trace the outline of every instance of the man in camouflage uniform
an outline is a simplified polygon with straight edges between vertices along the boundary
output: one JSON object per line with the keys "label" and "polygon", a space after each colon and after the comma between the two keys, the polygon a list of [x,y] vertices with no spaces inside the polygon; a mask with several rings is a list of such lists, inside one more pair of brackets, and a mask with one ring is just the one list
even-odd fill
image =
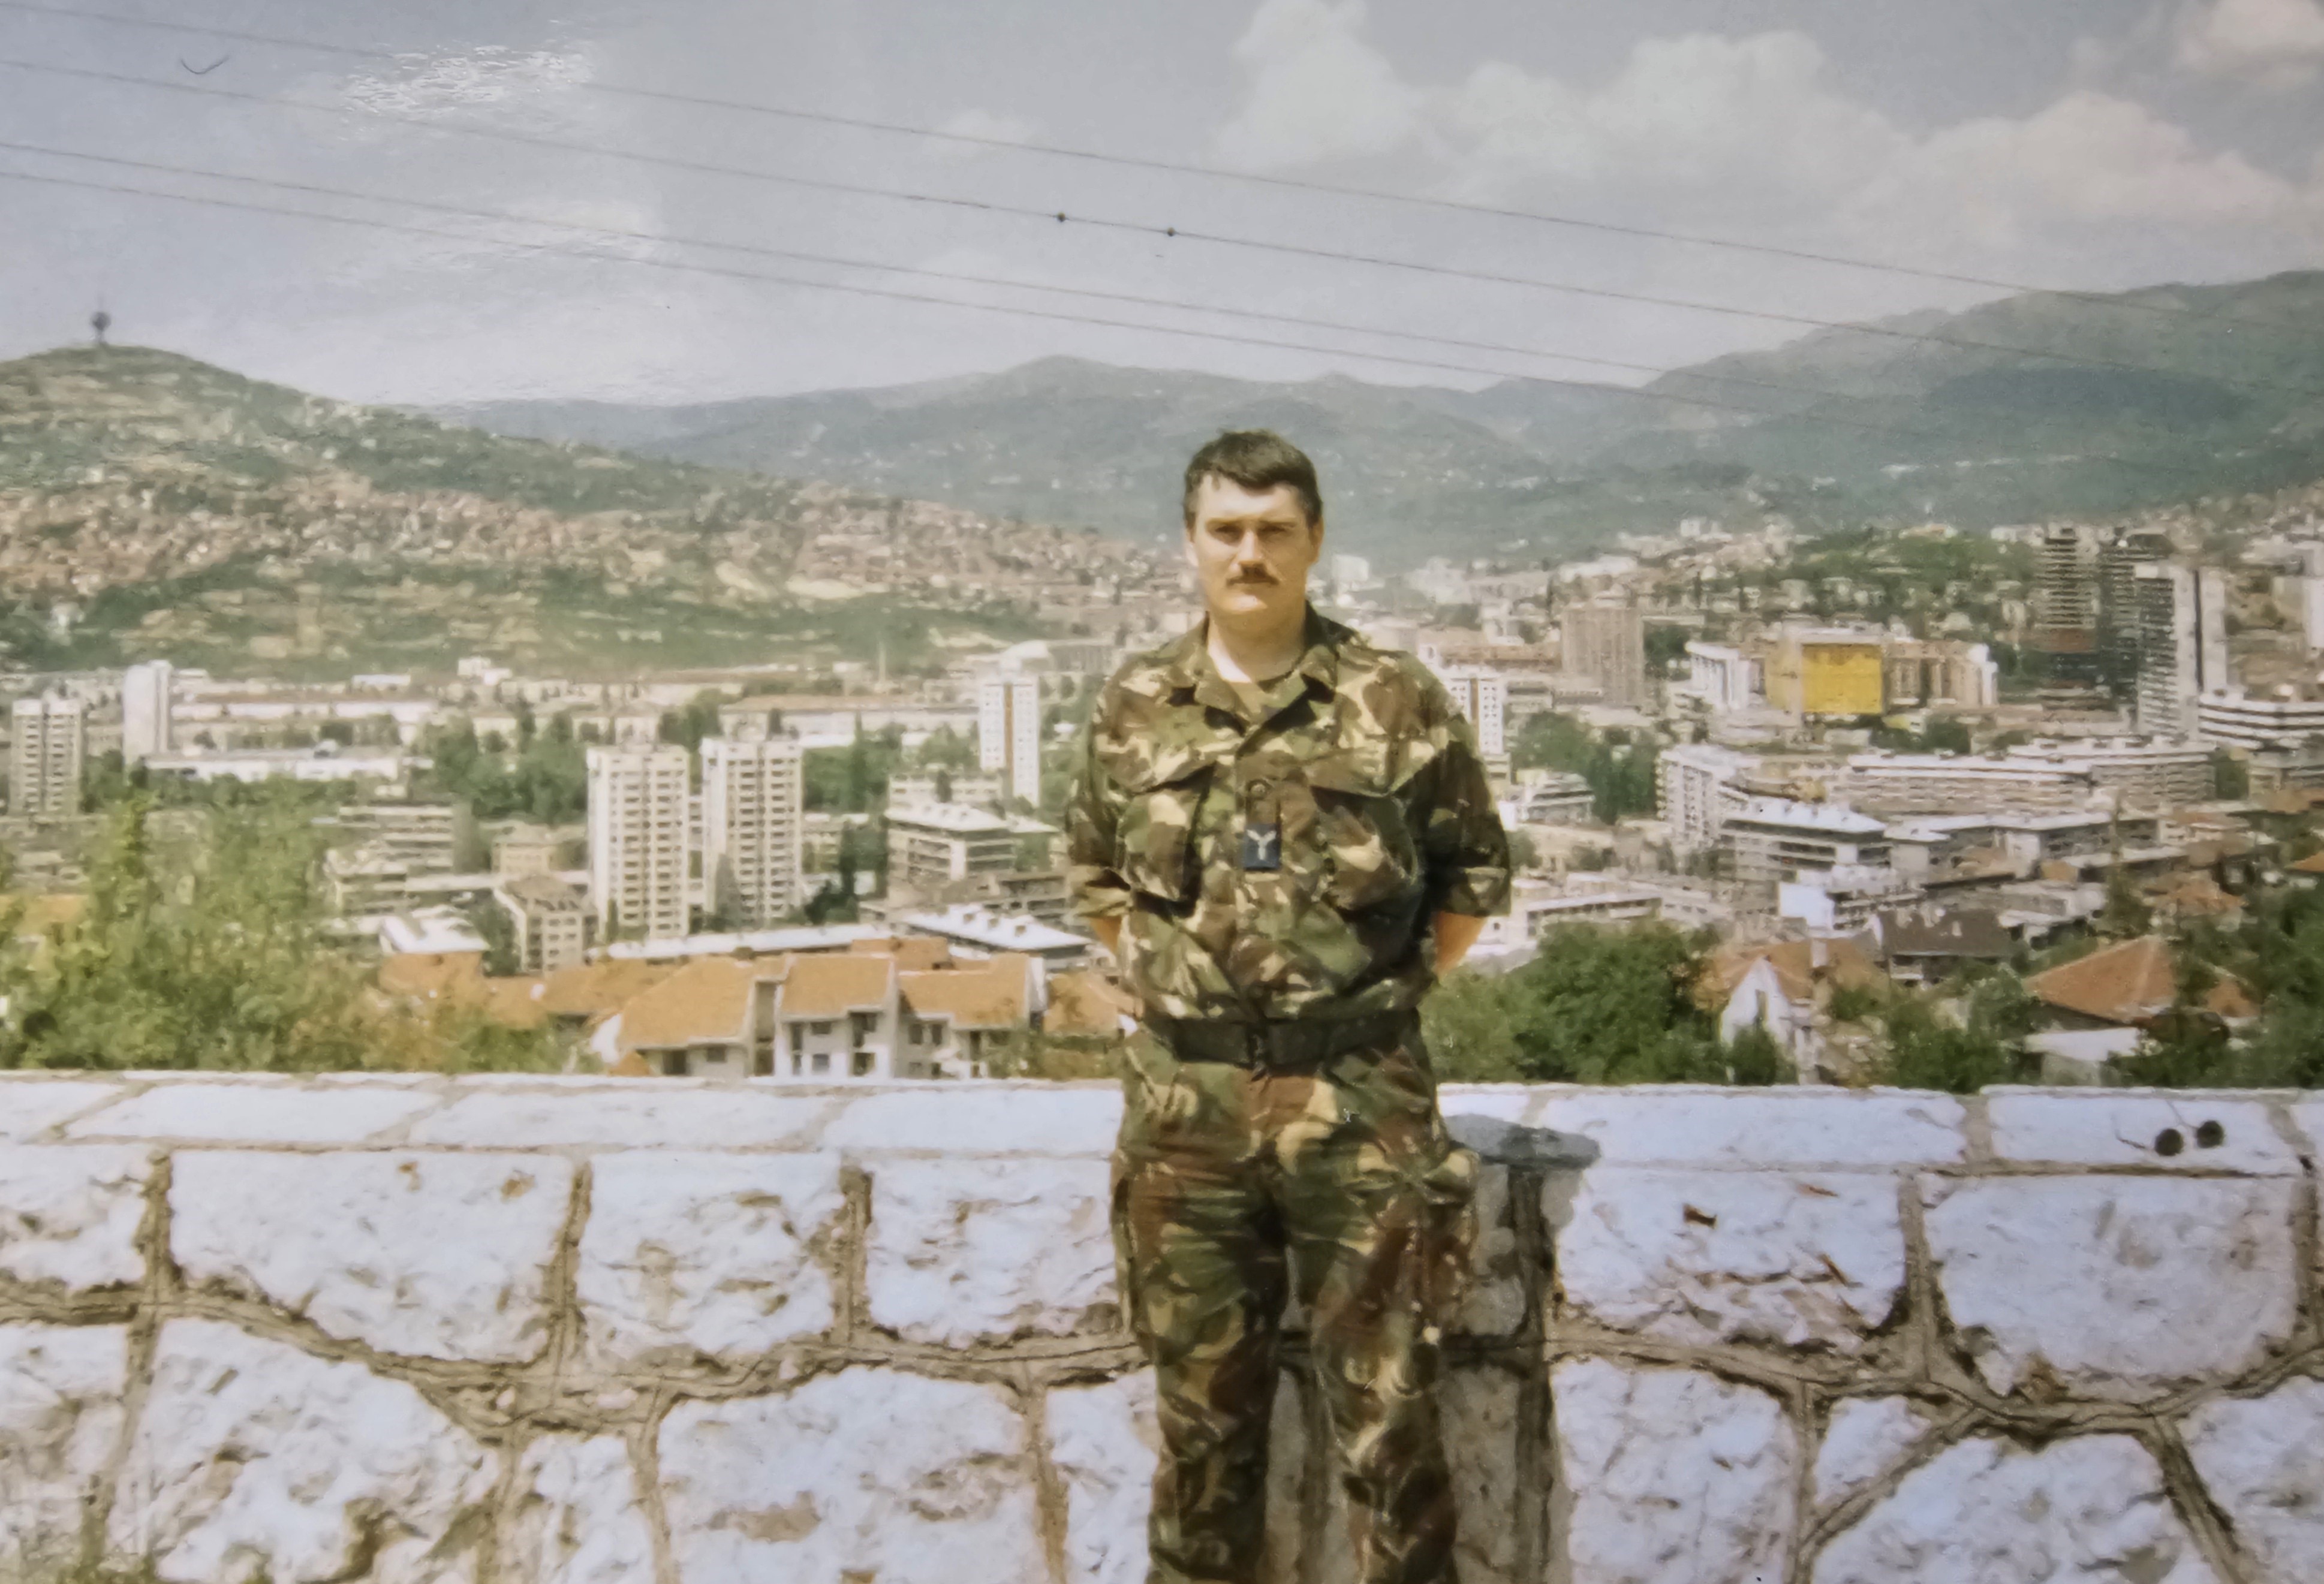
{"label": "man in camouflage uniform", "polygon": [[1204,588],[1206,619],[1180,640],[1127,663],[1098,699],[1066,819],[1074,900],[1117,956],[1143,1016],[1123,1057],[1126,1107],[1113,1166],[1113,1228],[1130,1323],[1155,1367],[1163,1443],[1149,1524],[1150,1584],[1283,1584],[1259,1577],[1279,1321],[1290,1291],[1307,1311],[1315,1378],[1330,1412],[1363,1584],[1452,1584],[1453,1505],[1434,1398],[1440,1340],[1470,1255],[1476,1158],[1446,1135],[1415,1008],[1508,899],[1508,851],[1471,734],[1443,687],[1412,656],[1374,649],[1307,605],[1305,587],[1323,535],[1313,464],[1274,434],[1224,434],[1197,453],[1186,473],[1186,550]]}

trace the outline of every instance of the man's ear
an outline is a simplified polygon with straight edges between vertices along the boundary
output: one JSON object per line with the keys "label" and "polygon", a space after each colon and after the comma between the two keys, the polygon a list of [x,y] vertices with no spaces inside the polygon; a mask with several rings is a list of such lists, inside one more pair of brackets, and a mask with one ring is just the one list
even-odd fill
{"label": "man's ear", "polygon": [[1200,564],[1194,542],[1194,526],[1190,523],[1185,526],[1182,548],[1184,557],[1188,566],[1199,571]]}

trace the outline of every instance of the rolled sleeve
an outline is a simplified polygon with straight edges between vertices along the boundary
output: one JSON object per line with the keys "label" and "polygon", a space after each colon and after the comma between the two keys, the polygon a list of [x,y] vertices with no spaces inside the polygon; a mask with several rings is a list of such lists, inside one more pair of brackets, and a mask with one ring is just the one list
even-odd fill
{"label": "rolled sleeve", "polygon": [[1508,838],[1492,796],[1489,778],[1468,723],[1452,710],[1449,697],[1443,702],[1447,712],[1423,844],[1426,856],[1431,911],[1481,917],[1508,912],[1511,893],[1511,861]]}
{"label": "rolled sleeve", "polygon": [[1132,892],[1116,869],[1115,831],[1120,809],[1119,792],[1094,754],[1096,722],[1094,718],[1083,733],[1074,783],[1065,807],[1067,882],[1072,907],[1078,916],[1090,918],[1124,916],[1131,910]]}

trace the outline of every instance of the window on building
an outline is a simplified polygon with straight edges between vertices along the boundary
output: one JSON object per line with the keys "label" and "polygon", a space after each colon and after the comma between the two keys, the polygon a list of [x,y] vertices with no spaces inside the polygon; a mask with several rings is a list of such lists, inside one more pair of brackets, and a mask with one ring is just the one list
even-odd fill
{"label": "window on building", "polygon": [[828,1053],[819,1051],[813,1054],[811,1060],[812,1072],[818,1074],[828,1073],[830,1065],[830,1058]]}
{"label": "window on building", "polygon": [[687,1052],[682,1049],[663,1052],[660,1056],[662,1075],[677,1077],[687,1076],[689,1072],[689,1059]]}
{"label": "window on building", "polygon": [[872,1075],[874,1064],[874,1054],[867,1050],[857,1050],[853,1054],[852,1074],[857,1078]]}
{"label": "window on building", "polygon": [[811,1026],[811,1032],[817,1036],[826,1036],[832,1034],[835,1026],[835,1021],[817,1021]]}

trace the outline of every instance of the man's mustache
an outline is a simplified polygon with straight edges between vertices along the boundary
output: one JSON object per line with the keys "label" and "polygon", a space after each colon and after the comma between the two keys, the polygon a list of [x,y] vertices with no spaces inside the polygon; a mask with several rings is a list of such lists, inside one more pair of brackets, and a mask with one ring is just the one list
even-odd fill
{"label": "man's mustache", "polygon": [[1236,575],[1230,581],[1230,586],[1241,586],[1245,585],[1269,586],[1275,585],[1279,580],[1270,574],[1263,572],[1252,572]]}

